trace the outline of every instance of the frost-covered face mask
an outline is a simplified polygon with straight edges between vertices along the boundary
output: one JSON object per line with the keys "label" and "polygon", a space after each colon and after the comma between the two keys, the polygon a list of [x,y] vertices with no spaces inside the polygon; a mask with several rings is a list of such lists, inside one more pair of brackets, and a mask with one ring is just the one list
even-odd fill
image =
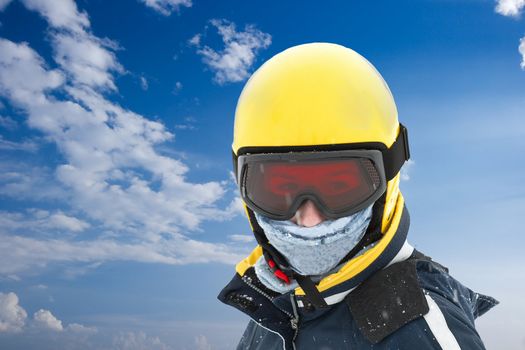
{"label": "frost-covered face mask", "polygon": [[277,249],[288,261],[293,269],[301,275],[315,276],[324,274],[332,270],[349,251],[354,248],[364,235],[371,219],[373,205],[372,205],[352,215],[333,220],[327,220],[313,227],[302,227],[288,220],[284,221],[276,220],[255,213],[257,221],[265,233],[269,243]]}

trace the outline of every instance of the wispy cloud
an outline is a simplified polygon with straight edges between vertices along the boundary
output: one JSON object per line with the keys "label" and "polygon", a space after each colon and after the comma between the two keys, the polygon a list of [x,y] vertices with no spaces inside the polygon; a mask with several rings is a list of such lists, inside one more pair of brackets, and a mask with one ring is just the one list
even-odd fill
{"label": "wispy cloud", "polygon": [[4,231],[26,233],[24,234],[33,233],[46,232],[50,234],[61,232],[80,232],[85,230],[90,227],[90,224],[73,216],[67,215],[59,210],[55,212],[50,212],[46,210],[32,209],[28,209],[25,213],[0,211],[0,225]]}
{"label": "wispy cloud", "polygon": [[176,95],[182,90],[183,86],[183,84],[179,81],[178,80],[175,84],[175,85],[172,91],[172,94]]}
{"label": "wispy cloud", "polygon": [[237,82],[245,80],[249,75],[249,71],[256,59],[256,55],[260,50],[268,47],[271,43],[271,35],[258,30],[254,25],[246,25],[243,31],[237,31],[235,24],[224,19],[213,19],[210,22],[217,30],[222,39],[225,48],[219,50],[215,50],[206,45],[202,46],[202,42],[201,35],[197,34],[189,40],[189,44],[197,48],[197,53],[201,56],[204,63],[215,73],[214,80],[219,84],[224,84],[230,82]]}
{"label": "wispy cloud", "polygon": [[10,131],[14,130],[18,127],[18,123],[13,119],[7,116],[1,116],[0,114],[0,127]]}
{"label": "wispy cloud", "polygon": [[497,0],[496,11],[496,12],[506,16],[518,17],[521,13],[523,8],[525,7],[525,0]]}
{"label": "wispy cloud", "polygon": [[173,348],[168,346],[161,341],[159,337],[149,337],[146,333],[142,331],[136,332],[123,332],[113,337],[113,348],[116,350],[138,350],[142,349],[161,350],[168,350]]}
{"label": "wispy cloud", "polygon": [[177,265],[191,263],[200,263],[217,262],[232,264],[242,258],[242,254],[233,253],[228,245],[220,244],[215,244],[189,239],[180,235],[174,238],[159,239],[155,242],[121,243],[112,239],[103,238],[87,241],[80,241],[61,239],[44,239],[30,238],[17,235],[0,234],[0,274],[9,275],[45,267],[50,263],[63,262],[86,264],[104,261],[135,261],[149,263],[157,263]]}
{"label": "wispy cloud", "polygon": [[0,150],[9,151],[17,151],[32,152],[36,152],[38,148],[38,146],[37,142],[30,140],[23,141],[21,142],[11,141],[4,139],[2,135],[0,135]]}
{"label": "wispy cloud", "polygon": [[149,86],[148,80],[143,76],[142,76],[138,79],[140,79],[140,84],[141,88],[145,91],[148,90]]}
{"label": "wispy cloud", "polygon": [[69,194],[64,188],[57,183],[51,168],[38,166],[32,166],[19,162],[0,162],[0,195],[5,196],[17,201],[26,200],[38,201],[49,200],[62,200],[68,198]]}
{"label": "wispy cloud", "polygon": [[192,0],[141,0],[145,5],[153,9],[159,13],[163,15],[168,16],[175,11],[179,11],[180,7],[192,7]]}
{"label": "wispy cloud", "polygon": [[202,34],[195,34],[193,37],[188,40],[188,43],[195,46],[199,46],[201,42]]}
{"label": "wispy cloud", "polygon": [[[221,182],[192,183],[186,180],[188,166],[181,161],[158,153],[157,146],[174,137],[162,123],[150,120],[111,101],[103,94],[117,90],[114,76],[125,71],[117,59],[116,52],[119,48],[115,42],[91,34],[88,14],[79,11],[72,0],[63,0],[57,4],[41,0],[22,0],[26,7],[36,11],[46,19],[50,28],[51,41],[55,69],[27,43],[17,43],[0,37],[0,95],[8,99],[13,106],[27,115],[29,127],[43,133],[46,139],[55,143],[63,158],[62,164],[48,172],[50,181],[64,192],[59,204],[63,207],[45,218],[50,234],[63,229],[80,233],[95,224],[111,234],[111,238],[82,241],[70,241],[60,238],[47,240],[17,236],[3,226],[0,255],[9,268],[0,270],[20,271],[33,266],[44,266],[51,261],[70,261],[93,262],[119,259],[180,264],[184,263],[216,261],[232,263],[239,255],[226,246],[192,240],[182,233],[198,229],[203,220],[225,220],[237,214],[231,207],[219,208],[216,203],[226,195],[227,190]],[[42,181],[32,179],[30,170],[0,174],[0,194],[11,196],[28,194]],[[256,32],[252,28],[245,33],[229,33],[237,40],[248,42],[247,36]],[[82,220],[68,214],[73,211],[83,214]],[[27,219],[27,213],[19,213],[18,221]],[[159,4],[175,6],[175,2],[149,2]],[[246,49],[253,50],[255,46],[244,43]],[[39,232],[26,226],[29,233]],[[125,240],[134,244],[119,243]],[[15,174],[22,174],[21,180]]]}
{"label": "wispy cloud", "polygon": [[70,323],[66,328],[66,330],[79,334],[84,334],[88,335],[89,334],[93,334],[98,332],[98,329],[95,327],[84,326],[84,325],[76,323]]}
{"label": "wispy cloud", "polygon": [[180,123],[175,124],[174,127],[175,129],[184,130],[195,130],[197,121],[194,117],[190,116],[186,116],[188,117],[184,117],[182,122]]}
{"label": "wispy cloud", "polygon": [[253,235],[241,234],[235,234],[227,236],[229,239],[236,242],[246,243],[250,243],[254,242],[255,239],[254,239]]}

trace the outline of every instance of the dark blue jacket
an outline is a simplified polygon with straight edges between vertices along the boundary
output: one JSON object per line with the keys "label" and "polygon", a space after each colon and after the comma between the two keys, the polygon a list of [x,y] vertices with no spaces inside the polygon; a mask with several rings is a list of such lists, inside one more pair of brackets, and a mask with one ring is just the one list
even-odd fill
{"label": "dark blue jacket", "polygon": [[[241,339],[237,349],[262,350],[314,350],[372,349],[377,350],[410,349],[478,350],[484,347],[473,321],[498,303],[495,299],[474,292],[450,276],[446,268],[408,246],[405,239],[395,251],[396,258],[389,257],[390,264],[384,264],[348,291],[329,296],[335,301],[325,308],[314,308],[304,296],[295,295],[295,291],[279,294],[265,287],[258,279],[252,266],[241,275],[237,274],[218,296],[220,300],[246,313],[251,319]],[[410,248],[408,255],[400,259],[401,251],[406,251]]]}

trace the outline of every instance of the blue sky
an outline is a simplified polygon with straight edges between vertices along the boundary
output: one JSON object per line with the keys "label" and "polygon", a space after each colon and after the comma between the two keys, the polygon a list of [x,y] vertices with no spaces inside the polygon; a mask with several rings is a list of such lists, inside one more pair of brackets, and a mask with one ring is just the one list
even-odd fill
{"label": "blue sky", "polygon": [[522,216],[525,208],[524,172],[525,130],[525,30],[524,0],[434,0],[383,2],[365,1],[300,2],[167,0],[119,1],[85,0],[0,0],[0,348],[5,349],[233,349],[247,321],[245,317],[215,300],[218,291],[233,277],[233,264],[254,246],[230,175],[233,116],[237,98],[250,73],[275,54],[296,44],[319,41],[342,44],[366,56],[382,73],[396,98],[400,119],[409,129],[413,161],[404,168],[402,187],[412,219],[410,243],[450,268],[451,273],[472,289],[498,298],[502,304],[478,321],[478,328],[488,348],[525,349],[525,304],[520,296],[525,293]]}

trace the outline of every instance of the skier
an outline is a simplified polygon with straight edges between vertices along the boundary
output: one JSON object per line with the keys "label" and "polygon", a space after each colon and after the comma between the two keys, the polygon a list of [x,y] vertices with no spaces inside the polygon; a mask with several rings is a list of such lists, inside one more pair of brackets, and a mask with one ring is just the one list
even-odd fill
{"label": "skier", "polygon": [[449,275],[447,269],[416,250],[407,241],[409,215],[399,188],[400,168],[409,157],[407,129],[398,122],[396,107],[391,92],[382,77],[368,61],[354,51],[339,45],[324,43],[312,43],[292,47],[271,58],[252,75],[242,92],[236,109],[233,148],[235,174],[250,223],[258,245],[249,256],[237,265],[234,279],[220,292],[219,299],[247,314],[251,319],[237,349],[283,350],[336,349],[440,349],[453,350],[485,349],[475,328],[474,319],[498,303],[495,299],[473,292]]}

